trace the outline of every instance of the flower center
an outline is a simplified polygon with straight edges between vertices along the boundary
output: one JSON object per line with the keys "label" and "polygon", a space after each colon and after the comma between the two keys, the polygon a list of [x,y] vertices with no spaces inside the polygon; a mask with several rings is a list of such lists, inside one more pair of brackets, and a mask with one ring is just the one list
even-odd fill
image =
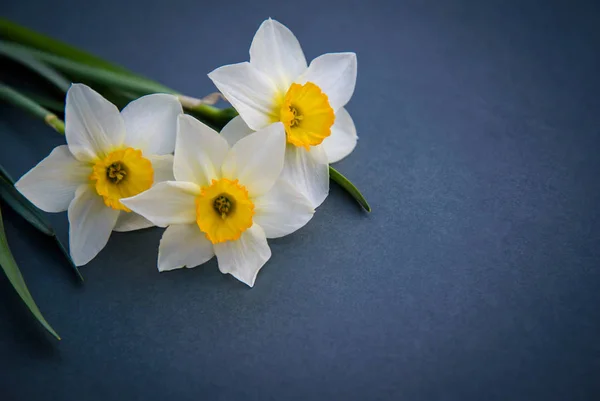
{"label": "flower center", "polygon": [[335,118],[334,112],[329,103],[327,95],[323,93],[319,87],[311,82],[307,82],[306,84],[302,85],[295,83],[291,85],[279,107],[275,114],[279,116],[279,121],[283,122],[286,132],[287,141],[293,145],[303,147],[309,150],[311,146],[315,146],[321,144],[325,138],[331,134],[331,128],[334,122]]}
{"label": "flower center", "polygon": [[93,167],[93,171],[89,178],[99,195],[103,197],[105,205],[114,209],[130,212],[131,210],[122,204],[119,199],[130,197],[138,194],[148,189],[152,186],[154,179],[154,174],[152,163],[147,159],[143,157],[141,150],[130,148],[123,148],[110,153],[103,159],[98,160]]}
{"label": "flower center", "polygon": [[106,174],[108,179],[114,184],[118,184],[122,180],[124,179],[127,173],[124,166],[121,162],[115,162],[110,165],[106,170]]}
{"label": "flower center", "polygon": [[222,194],[215,198],[213,203],[213,207],[218,214],[224,219],[228,216],[229,212],[233,210],[233,203],[227,196],[227,194]]}
{"label": "flower center", "polygon": [[291,128],[295,127],[299,125],[301,120],[304,118],[294,106],[290,106],[288,110],[292,113],[293,117],[289,124]]}
{"label": "flower center", "polygon": [[213,180],[209,186],[202,187],[200,195],[196,199],[196,221],[199,228],[213,244],[239,239],[242,233],[253,225],[254,205],[250,199],[246,188],[239,184],[238,180],[231,180],[223,178],[219,180]]}

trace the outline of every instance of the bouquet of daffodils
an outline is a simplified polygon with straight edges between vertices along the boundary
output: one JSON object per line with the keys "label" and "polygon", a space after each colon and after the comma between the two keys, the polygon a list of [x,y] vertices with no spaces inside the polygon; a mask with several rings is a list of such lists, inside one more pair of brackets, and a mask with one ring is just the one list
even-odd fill
{"label": "bouquet of daffodils", "polygon": [[[344,107],[354,92],[358,64],[354,53],[328,53],[308,64],[298,41],[290,29],[270,18],[261,24],[250,45],[250,61],[220,67],[207,74],[221,93],[201,99],[186,96],[77,49],[4,20],[0,21],[0,54],[42,76],[66,94],[64,105],[39,95],[31,96],[0,83],[0,97],[40,118],[66,138],[66,144],[57,147],[15,183],[4,169],[0,169],[3,199],[31,223],[53,236],[54,232],[38,209],[47,212],[69,212],[69,253],[65,255],[75,269],[90,262],[106,245],[113,231],[131,231],[154,226],[167,227],[158,246],[157,265],[159,271],[196,267],[216,256],[220,272],[231,275],[252,288],[258,273],[272,254],[266,239],[286,236],[305,226],[328,195],[331,177],[345,189],[369,212],[369,206],[356,187],[329,165],[349,155],[358,142],[353,119]],[[40,322],[56,336],[36,306],[11,255],[0,219],[0,262],[9,279]],[[216,109],[213,105],[222,95],[234,108]],[[64,113],[64,123],[50,108]]]}

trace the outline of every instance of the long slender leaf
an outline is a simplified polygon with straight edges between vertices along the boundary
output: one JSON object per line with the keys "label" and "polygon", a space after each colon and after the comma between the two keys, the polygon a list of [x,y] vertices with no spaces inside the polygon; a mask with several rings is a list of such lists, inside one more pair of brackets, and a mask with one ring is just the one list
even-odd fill
{"label": "long slender leaf", "polygon": [[58,89],[64,93],[68,90],[71,84],[68,80],[52,68],[41,62],[28,52],[13,46],[7,46],[5,42],[0,42],[0,55],[7,57],[25,66],[38,74],[54,85]]}
{"label": "long slender leaf", "polygon": [[0,167],[0,177],[1,177],[8,181],[12,184],[14,184],[15,181],[14,180],[11,176],[4,168],[1,164]]}
{"label": "long slender leaf", "polygon": [[79,280],[84,280],[79,270],[72,260],[69,254],[58,238],[54,230],[48,221],[40,211],[19,192],[14,188],[13,184],[0,176],[0,198],[22,217],[38,230],[46,235],[53,237],[70,266],[73,269]]}
{"label": "long slender leaf", "polygon": [[329,165],[330,178],[337,183],[351,195],[367,212],[371,212],[371,208],[366,200],[359,190],[348,179],[335,169]]}
{"label": "long slender leaf", "polygon": [[102,68],[81,63],[53,54],[35,49],[29,48],[19,44],[4,41],[0,41],[0,45],[11,52],[22,52],[34,57],[38,60],[50,65],[68,75],[81,79],[108,86],[116,86],[122,89],[134,92],[138,95],[160,92],[167,93],[174,93],[171,89],[153,81],[147,79],[108,70]]}
{"label": "long slender leaf", "polygon": [[81,58],[79,53],[85,53],[63,43],[57,42],[69,47],[72,51],[55,51],[54,39],[49,38],[48,45],[41,39],[32,44],[27,35],[14,34],[13,27],[17,31],[23,30],[34,35],[39,39],[46,36],[34,32],[10,22],[0,19],[0,33],[8,32],[5,37],[17,43],[3,42],[3,46],[10,51],[19,52],[29,52],[31,56],[61,71],[77,81],[96,86],[101,85],[116,91],[128,92],[129,102],[142,95],[153,93],[168,93],[179,96],[183,106],[195,116],[215,127],[220,129],[232,118],[237,114],[233,108],[223,110],[201,102],[196,99],[181,95],[176,91],[159,83],[129,71],[119,66],[106,62],[96,63],[88,58]]}
{"label": "long slender leaf", "polygon": [[29,291],[22,275],[8,245],[4,228],[1,212],[0,210],[0,265],[14,288],[31,312],[47,331],[51,333],[55,337],[60,340],[59,336],[56,332],[44,318]]}
{"label": "long slender leaf", "polygon": [[9,182],[2,178],[0,178],[0,198],[6,202],[11,208],[32,225],[41,232],[49,236],[54,235],[54,232],[50,224],[41,213],[38,212],[34,205],[33,205],[17,191],[15,187]]}
{"label": "long slender leaf", "polygon": [[135,75],[125,68],[111,63],[89,53],[60,41],[34,31],[8,20],[4,18],[0,18],[0,35],[12,41],[34,48],[45,51],[85,64],[119,72],[123,74]]}

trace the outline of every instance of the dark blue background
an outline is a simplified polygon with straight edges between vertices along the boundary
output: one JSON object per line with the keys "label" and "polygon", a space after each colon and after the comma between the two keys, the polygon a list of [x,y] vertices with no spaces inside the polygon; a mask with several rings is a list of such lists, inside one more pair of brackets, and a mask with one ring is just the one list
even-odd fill
{"label": "dark blue background", "polygon": [[[600,400],[600,184],[600,122],[600,3],[529,1],[266,1],[167,2],[163,1],[16,1],[2,4],[2,15],[119,63],[191,95],[202,96],[215,90],[205,74],[220,65],[247,60],[251,39],[262,20],[270,16],[289,26],[299,39],[309,60],[328,51],[356,51],[360,65],[355,95],[348,106],[361,136],[355,153],[336,166],[362,189],[375,210],[367,216],[336,186],[308,226],[293,235],[272,242],[273,257],[259,275],[254,290],[218,272],[215,260],[199,268],[160,274],[155,269],[160,228],[113,236],[105,250],[82,271],[87,283],[78,286],[52,243],[4,207],[9,242],[38,305],[64,340],[57,344],[29,316],[5,278],[0,276],[0,397],[4,400],[392,400]],[[15,177],[23,174],[65,139],[16,109],[2,105],[0,161]],[[49,218],[66,241],[67,219],[65,212]]]}

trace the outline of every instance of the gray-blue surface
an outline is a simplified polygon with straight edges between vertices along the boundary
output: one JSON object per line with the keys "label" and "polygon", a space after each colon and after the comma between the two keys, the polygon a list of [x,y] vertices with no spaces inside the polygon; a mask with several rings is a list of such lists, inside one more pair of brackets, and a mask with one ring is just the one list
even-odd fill
{"label": "gray-blue surface", "polygon": [[[87,282],[79,286],[52,243],[4,207],[9,242],[36,301],[64,340],[57,344],[32,320],[5,278],[0,276],[0,399],[5,400],[461,400],[600,400],[600,220],[599,150],[600,142],[600,3],[508,1],[405,1],[373,2],[283,1],[233,2],[98,1],[94,2],[21,0],[2,5],[2,15],[103,56],[194,96],[202,96],[215,90],[205,74],[220,65],[246,60],[251,39],[262,20],[271,16],[292,28],[309,59],[331,51],[356,51],[360,76],[349,108],[361,136],[357,150],[337,166],[361,188],[373,205],[373,213],[367,216],[334,184],[330,196],[307,227],[291,236],[272,242],[273,256],[252,289],[218,272],[215,260],[199,268],[159,274],[155,268],[160,228],[113,236],[103,253],[82,270]],[[0,161],[15,177],[23,174],[65,139],[16,109],[2,105]],[[63,212],[49,217],[65,241],[68,221]]]}

